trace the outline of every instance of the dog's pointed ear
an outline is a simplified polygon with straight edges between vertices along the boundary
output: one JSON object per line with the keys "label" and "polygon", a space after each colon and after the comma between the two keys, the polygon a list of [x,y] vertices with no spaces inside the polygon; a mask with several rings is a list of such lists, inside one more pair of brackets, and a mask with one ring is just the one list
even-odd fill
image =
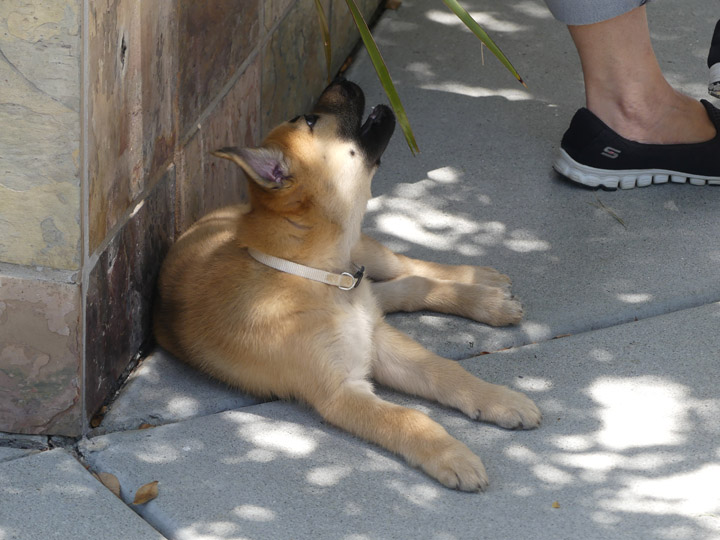
{"label": "dog's pointed ear", "polygon": [[212,152],[214,156],[231,160],[242,168],[252,180],[265,189],[280,189],[290,186],[290,176],[288,164],[281,150],[270,147],[248,148],[226,147]]}

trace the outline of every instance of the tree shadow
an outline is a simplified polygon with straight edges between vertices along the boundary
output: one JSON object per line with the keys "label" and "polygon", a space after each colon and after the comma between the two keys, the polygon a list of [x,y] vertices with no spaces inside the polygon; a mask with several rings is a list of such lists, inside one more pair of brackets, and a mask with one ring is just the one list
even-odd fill
{"label": "tree shadow", "polygon": [[136,488],[151,480],[160,480],[160,497],[136,511],[169,538],[315,538],[322,534],[335,538],[560,538],[578,534],[588,538],[712,539],[720,532],[720,502],[713,492],[720,473],[717,415],[720,407],[712,378],[702,375],[713,371],[717,358],[712,338],[687,346],[689,330],[715,327],[720,319],[720,306],[714,304],[677,317],[664,317],[621,327],[514,349],[463,361],[463,366],[476,375],[520,389],[535,399],[544,414],[544,425],[534,431],[509,431],[469,420],[464,415],[429,402],[380,389],[381,397],[424,411],[483,458],[492,480],[487,494],[465,494],[448,490],[396,457],[324,423],[317,414],[295,403],[274,402],[143,431],[120,433],[91,440],[84,454],[93,469],[111,472],[121,480],[124,500],[130,501]]}
{"label": "tree shadow", "polygon": [[[451,263],[495,266],[514,280],[514,292],[525,305],[526,322],[514,328],[495,329],[434,314],[391,316],[390,321],[441,355],[459,358],[609,326],[720,300],[720,290],[714,272],[720,252],[714,248],[718,229],[714,201],[720,191],[673,184],[613,193],[578,188],[552,171],[551,164],[571,116],[583,101],[582,75],[575,50],[564,27],[552,19],[541,2],[516,1],[502,5],[476,0],[465,7],[496,25],[495,35],[530,85],[525,90],[493,59],[481,60],[477,40],[432,2],[410,2],[399,12],[386,14],[378,29],[385,59],[394,77],[422,151],[412,159],[401,136],[392,140],[373,185],[374,195],[365,220],[366,232],[407,256]],[[386,100],[365,59],[360,58],[347,76],[356,79],[366,91],[369,104]],[[655,30],[667,38],[657,46],[664,57],[684,57],[688,53],[666,44],[682,40],[684,23],[676,27],[659,27]],[[689,77],[676,76],[682,88],[693,84]],[[673,19],[660,12],[658,26]]]}
{"label": "tree shadow", "polygon": [[[528,81],[531,89],[512,88],[509,76],[491,62],[483,68],[476,41],[468,34],[466,46],[448,46],[447,32],[466,32],[431,13],[437,3],[406,0],[402,12],[385,16],[378,39],[406,105],[423,153],[412,160],[399,136],[392,141],[376,179],[366,221],[367,231],[402,254],[449,263],[491,265],[510,275],[527,312],[526,322],[515,328],[495,329],[453,317],[427,314],[394,315],[389,321],[437,352],[456,359],[513,346],[510,350],[462,361],[477,376],[525,391],[538,403],[546,418],[536,431],[512,432],[470,421],[461,414],[430,403],[380,390],[381,396],[428,413],[482,457],[491,475],[492,487],[484,496],[448,491],[397,458],[323,423],[316,414],[293,403],[274,402],[139,432],[119,433],[89,441],[85,454],[93,468],[118,475],[126,502],[144,482],[160,479],[161,497],[136,510],[169,538],[378,538],[608,538],[710,540],[720,533],[720,504],[713,490],[720,477],[717,417],[720,410],[712,375],[717,371],[716,331],[720,307],[711,304],[678,314],[680,309],[720,300],[717,276],[719,225],[713,200],[720,192],[672,185],[614,193],[572,189],[549,170],[553,153],[574,109],[581,105],[582,87],[576,56],[563,27],[546,17],[539,2],[512,0],[502,5],[478,0],[466,2],[471,11],[484,12],[508,46],[504,47]],[[348,76],[363,85],[370,103],[385,99],[361,58]],[[665,36],[684,30],[667,26]],[[621,217],[624,226],[601,206]],[[551,341],[558,334],[578,334]]]}

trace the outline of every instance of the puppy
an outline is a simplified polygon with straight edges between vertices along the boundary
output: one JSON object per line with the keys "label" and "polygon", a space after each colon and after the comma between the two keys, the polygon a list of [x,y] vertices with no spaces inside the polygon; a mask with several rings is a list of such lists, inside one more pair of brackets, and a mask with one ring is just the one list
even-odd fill
{"label": "puppy", "polygon": [[361,224],[370,194],[371,181],[394,129],[395,119],[389,107],[378,105],[363,124],[364,94],[356,84],[341,79],[328,87],[311,113],[292,119],[274,129],[259,148],[224,148],[213,153],[236,163],[249,177],[249,203],[221,209],[204,217],[179,238],[168,254],[160,274],[153,329],[160,345],[182,360],[220,380],[258,396],[300,400],[312,406],[327,422],[400,455],[447,487],[468,491],[483,490],[489,482],[481,459],[422,412],[380,400],[369,380],[458,409],[473,419],[494,423],[506,428],[535,428],[542,418],[535,404],[521,393],[473,377],[456,362],[437,356],[385,322],[383,312],[429,310],[459,315],[493,325],[515,324],[522,318],[522,308],[509,294],[509,279],[491,268],[441,265],[397,255],[361,232]]}

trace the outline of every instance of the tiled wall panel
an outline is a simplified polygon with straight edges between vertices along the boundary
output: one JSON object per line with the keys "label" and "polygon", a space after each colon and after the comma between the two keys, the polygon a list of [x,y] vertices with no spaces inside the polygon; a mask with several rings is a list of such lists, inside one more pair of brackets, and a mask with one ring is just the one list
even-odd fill
{"label": "tiled wall panel", "polygon": [[259,19],[259,5],[258,1],[214,0],[210,2],[200,2],[196,0],[178,0],[179,18],[179,48],[178,52],[179,66],[180,121],[181,133],[186,135],[201,114],[232,78],[257,45],[260,24]]}
{"label": "tiled wall panel", "polygon": [[[360,38],[360,35],[352,18],[348,16],[349,11],[345,2],[333,2],[330,24],[331,38],[334,44],[332,61],[333,71],[338,71]],[[378,4],[377,0],[355,0],[366,22],[370,24],[373,16],[377,10]]]}
{"label": "tiled wall panel", "polygon": [[91,253],[96,250],[144,188],[143,132],[141,36],[141,3],[134,0],[91,0],[89,12],[89,104],[88,154],[89,164],[89,248]]}
{"label": "tiled wall panel", "polygon": [[239,167],[230,161],[212,156],[211,151],[228,146],[251,146],[259,144],[259,118],[260,114],[259,81],[260,62],[258,57],[238,80],[233,88],[218,104],[214,111],[202,124],[196,135],[188,144],[184,153],[187,175],[180,190],[183,210],[179,216],[178,225],[184,230],[201,216],[217,208],[244,201],[246,193],[246,180]]}
{"label": "tiled wall panel", "polygon": [[264,32],[267,33],[272,31],[274,25],[284,16],[286,12],[295,0],[266,0],[263,4],[263,8],[264,12],[263,16],[264,26]]}
{"label": "tiled wall panel", "polygon": [[25,0],[1,0],[0,8],[0,261],[23,265],[75,270],[80,266],[80,126],[81,0],[51,0],[30,3]]}
{"label": "tiled wall panel", "polygon": [[126,224],[104,250],[91,273],[88,284],[86,315],[86,338],[85,397],[88,416],[92,416],[114,389],[118,379],[143,342],[150,334],[150,310],[156,280],[160,265],[173,239],[174,223],[174,171],[172,167],[147,197],[139,204]]}
{"label": "tiled wall panel", "polygon": [[0,430],[21,433],[52,433],[71,436],[81,434],[81,366],[80,362],[81,318],[80,288],[77,284],[61,283],[39,279],[4,276],[0,273],[0,386],[2,393],[0,400]]}
{"label": "tiled wall panel", "polygon": [[[314,2],[296,2],[272,36],[263,53],[262,80],[262,134],[266,135],[275,125],[293,116],[308,111],[327,83],[327,74],[322,35],[318,23],[318,17]],[[326,13],[330,13],[329,2],[325,2]]]}
{"label": "tiled wall panel", "polygon": [[[0,172],[0,409],[0,431],[77,435],[88,427],[84,424],[112,393],[119,377],[150,333],[151,306],[157,272],[174,236],[212,209],[243,200],[247,181],[236,165],[209,155],[216,147],[258,145],[262,136],[278,123],[309,108],[327,82],[324,52],[314,2],[303,0],[168,0],[139,2],[135,0],[0,0]],[[333,31],[336,69],[355,39],[344,1],[322,0]],[[361,0],[362,9],[369,16],[379,0]],[[80,216],[87,216],[87,237],[84,249]],[[80,182],[85,158],[88,177]],[[88,57],[82,58],[86,36]]]}
{"label": "tiled wall panel", "polygon": [[174,2],[164,1],[141,2],[141,68],[143,131],[142,137],[143,149],[143,174],[147,181],[153,182],[159,174],[163,174],[174,157],[177,134],[178,93],[176,84],[179,62],[178,56],[175,52],[175,45],[178,41],[178,29],[177,12]]}

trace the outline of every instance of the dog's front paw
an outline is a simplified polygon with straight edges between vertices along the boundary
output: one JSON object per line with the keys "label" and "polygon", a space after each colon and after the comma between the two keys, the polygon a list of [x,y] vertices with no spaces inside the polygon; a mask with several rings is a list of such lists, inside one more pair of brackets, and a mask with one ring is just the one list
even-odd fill
{"label": "dog's front paw", "polygon": [[483,267],[475,266],[474,270],[472,283],[493,287],[497,287],[509,289],[512,282],[510,277],[491,267]]}
{"label": "dog's front paw", "polygon": [[467,317],[492,326],[505,326],[519,323],[524,315],[522,306],[519,301],[512,297],[508,288],[502,287],[490,287],[479,285],[474,285],[466,300]]}
{"label": "dog's front paw", "polygon": [[465,284],[474,284],[492,287],[510,288],[511,284],[511,278],[492,267],[484,266],[460,265],[449,267],[453,270],[451,272],[437,277],[443,279]]}
{"label": "dog's front paw", "polygon": [[437,480],[448,488],[471,492],[484,491],[487,487],[489,482],[485,468],[481,460],[465,444],[451,438],[451,445],[433,454],[424,462],[419,465],[425,473]]}
{"label": "dog's front paw", "polygon": [[474,419],[492,423],[508,429],[533,429],[540,425],[542,418],[541,412],[532,400],[523,394],[504,386],[484,383],[488,385],[476,393],[473,405],[464,408],[467,415]]}

